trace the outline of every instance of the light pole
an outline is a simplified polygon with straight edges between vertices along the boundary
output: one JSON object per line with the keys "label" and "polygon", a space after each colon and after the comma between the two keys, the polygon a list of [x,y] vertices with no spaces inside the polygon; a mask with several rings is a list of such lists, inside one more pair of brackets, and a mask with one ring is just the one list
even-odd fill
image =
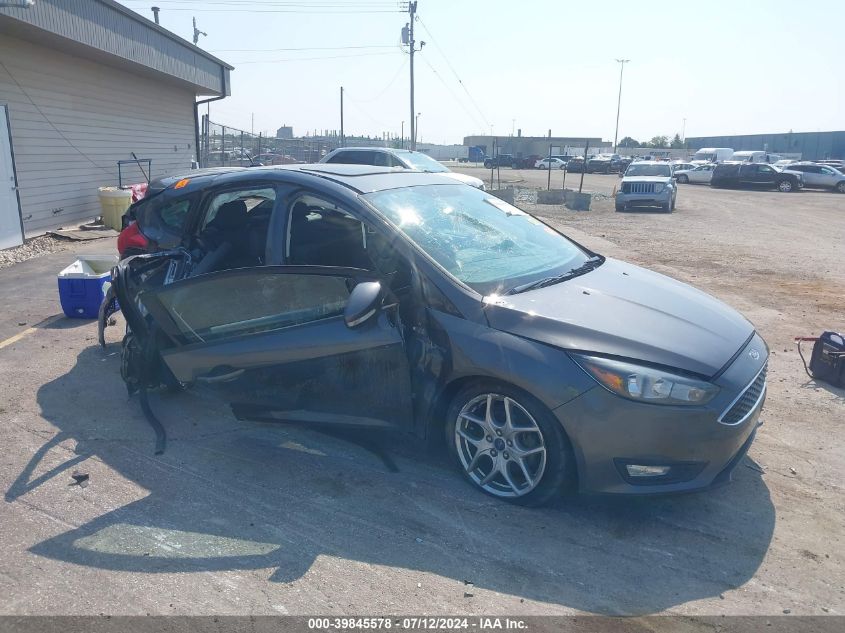
{"label": "light pole", "polygon": [[512,121],[512,131],[511,136],[513,137],[515,134],[515,118],[513,118]]}
{"label": "light pole", "polygon": [[631,61],[628,59],[616,59],[616,62],[620,63],[620,71],[619,88],[617,110],[616,124],[616,128],[614,138],[614,153],[618,152],[617,151],[618,129],[621,104],[622,82],[623,71],[624,69],[624,64]]}
{"label": "light pole", "polygon": [[422,113],[418,112],[417,112],[415,120],[414,139],[412,149],[416,151],[416,144],[419,126],[418,120]]}
{"label": "light pole", "polygon": [[400,134],[401,142],[401,148],[403,149],[405,148],[404,129],[404,119],[401,123],[401,136]]}
{"label": "light pole", "polygon": [[683,118],[682,132],[681,137],[682,142],[685,142],[685,128],[687,119],[685,118]]}

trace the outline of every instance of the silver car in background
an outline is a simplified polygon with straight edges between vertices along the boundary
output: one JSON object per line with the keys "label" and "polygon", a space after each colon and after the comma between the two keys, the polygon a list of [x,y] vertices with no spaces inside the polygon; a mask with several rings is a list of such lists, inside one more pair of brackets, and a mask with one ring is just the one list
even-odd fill
{"label": "silver car in background", "polygon": [[321,159],[319,163],[370,165],[382,167],[393,167],[418,171],[428,173],[437,173],[484,191],[486,187],[481,179],[465,174],[453,172],[438,161],[424,153],[412,150],[372,147],[362,147],[360,148],[339,148],[331,152]]}
{"label": "silver car in background", "polygon": [[804,183],[805,187],[818,188],[826,188],[841,193],[845,193],[845,174],[831,166],[806,162],[797,162],[789,165],[786,169],[791,172],[800,172],[803,176]]}
{"label": "silver car in background", "polygon": [[684,184],[688,183],[709,184],[715,167],[715,163],[709,163],[696,166],[691,169],[675,170],[675,178],[678,183]]}

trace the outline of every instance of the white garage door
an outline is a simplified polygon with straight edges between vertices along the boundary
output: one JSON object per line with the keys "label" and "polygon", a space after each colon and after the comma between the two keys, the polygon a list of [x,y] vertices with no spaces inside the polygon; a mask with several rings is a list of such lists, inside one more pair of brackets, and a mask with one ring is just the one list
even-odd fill
{"label": "white garage door", "polygon": [[[146,76],[69,55],[22,40],[0,34],[0,103],[8,106],[11,123],[24,229],[29,234],[63,226],[71,226],[99,214],[97,187],[118,185],[117,161],[131,159],[132,151],[141,159],[151,158],[153,178],[189,167],[194,156],[194,91],[169,79]],[[124,168],[124,177],[130,182],[142,182],[144,178],[137,167]]]}

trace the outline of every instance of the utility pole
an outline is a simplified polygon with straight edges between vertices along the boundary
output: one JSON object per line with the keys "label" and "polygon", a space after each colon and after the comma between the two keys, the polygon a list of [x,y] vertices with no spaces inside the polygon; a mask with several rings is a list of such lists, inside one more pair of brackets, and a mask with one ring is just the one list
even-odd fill
{"label": "utility pole", "polygon": [[410,134],[410,150],[416,150],[415,109],[415,94],[414,71],[414,53],[421,51],[426,42],[420,42],[420,49],[415,49],[416,43],[414,36],[414,25],[417,8],[417,1],[413,0],[408,3],[409,21],[402,30],[402,43],[409,46],[410,62],[410,123],[411,127]]}
{"label": "utility pole", "polygon": [[193,21],[193,41],[194,45],[198,45],[199,37],[200,35],[207,36],[207,33],[200,31],[197,27],[196,23],[196,19],[194,16]]}
{"label": "utility pole", "polygon": [[682,142],[685,142],[685,128],[687,119],[683,117],[683,121],[681,137]]}
{"label": "utility pole", "polygon": [[251,135],[254,136],[254,113],[251,113]]}
{"label": "utility pole", "polygon": [[344,89],[341,85],[340,90],[340,146],[343,147],[345,146],[344,128],[344,113],[343,109],[344,105],[343,100],[344,93]]}
{"label": "utility pole", "polygon": [[617,62],[620,63],[620,72],[619,89],[617,111],[616,124],[616,128],[614,138],[614,153],[617,153],[617,149],[618,131],[620,111],[621,105],[622,83],[622,77],[624,68],[624,64],[631,61],[628,59],[616,59]]}
{"label": "utility pole", "polygon": [[418,132],[418,121],[419,117],[421,114],[419,111],[416,115],[416,117],[414,127],[414,137],[412,149],[416,151],[416,142],[417,138],[416,135]]}
{"label": "utility pole", "polygon": [[401,142],[401,148],[403,149],[405,148],[404,127],[404,119],[401,123],[401,136],[400,134]]}

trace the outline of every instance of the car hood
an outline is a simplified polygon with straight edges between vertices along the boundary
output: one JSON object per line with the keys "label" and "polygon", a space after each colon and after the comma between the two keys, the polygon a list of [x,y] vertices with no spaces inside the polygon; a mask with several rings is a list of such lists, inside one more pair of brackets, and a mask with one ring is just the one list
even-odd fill
{"label": "car hood", "polygon": [[442,175],[452,178],[462,183],[467,184],[476,188],[483,188],[483,182],[481,179],[468,175],[460,173],[449,171],[451,172],[443,172]]}
{"label": "car hood", "polygon": [[724,303],[688,285],[646,269],[608,258],[604,264],[591,272],[564,282],[519,294],[485,298],[487,319],[491,327],[560,348],[618,356],[677,368],[706,376],[713,376],[727,363],[753,333],[754,328],[743,316]]}
{"label": "car hood", "polygon": [[664,183],[671,180],[671,176],[626,176],[621,179],[625,182],[662,182]]}

